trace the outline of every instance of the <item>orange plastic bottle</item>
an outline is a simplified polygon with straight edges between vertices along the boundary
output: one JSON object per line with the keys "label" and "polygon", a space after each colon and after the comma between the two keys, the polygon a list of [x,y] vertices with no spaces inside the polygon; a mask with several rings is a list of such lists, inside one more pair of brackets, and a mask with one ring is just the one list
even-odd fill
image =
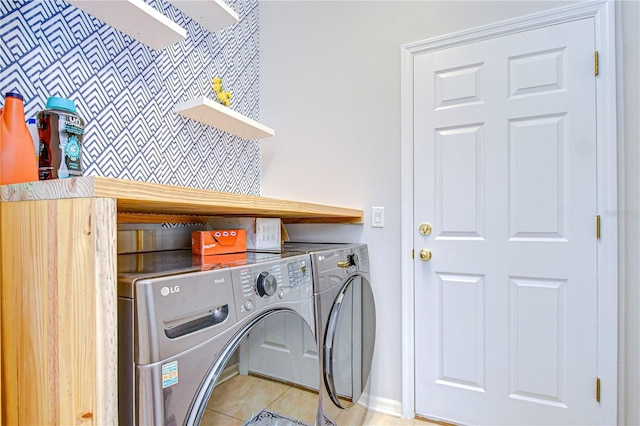
{"label": "orange plastic bottle", "polygon": [[39,181],[38,168],[34,161],[35,155],[35,149],[25,118],[23,98],[18,92],[7,92],[5,98],[5,106],[0,112],[0,185],[35,181]]}

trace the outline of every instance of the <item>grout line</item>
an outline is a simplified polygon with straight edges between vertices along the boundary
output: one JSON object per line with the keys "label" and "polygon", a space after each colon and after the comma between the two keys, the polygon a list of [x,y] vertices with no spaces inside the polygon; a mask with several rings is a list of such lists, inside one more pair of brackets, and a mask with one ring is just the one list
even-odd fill
{"label": "grout line", "polygon": [[224,413],[214,410],[207,408],[204,410],[208,410],[212,412],[227,418],[236,420],[240,422],[243,422],[243,420],[225,413]]}

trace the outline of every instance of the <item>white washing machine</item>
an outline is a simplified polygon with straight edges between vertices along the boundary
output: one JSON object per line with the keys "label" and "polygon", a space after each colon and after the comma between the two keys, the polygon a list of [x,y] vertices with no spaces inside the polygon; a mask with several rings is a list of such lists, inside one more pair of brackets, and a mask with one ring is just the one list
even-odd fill
{"label": "white washing machine", "polygon": [[313,276],[313,288],[316,312],[316,339],[318,347],[320,374],[320,402],[315,425],[335,424],[335,418],[341,410],[348,409],[361,400],[367,389],[375,341],[375,304],[370,281],[368,248],[366,244],[285,243],[284,249],[293,252],[303,252],[310,253]]}
{"label": "white washing machine", "polygon": [[119,347],[119,419],[120,425],[199,425],[208,401],[226,366],[245,337],[265,319],[282,314],[299,318],[315,337],[315,315],[309,254],[294,253],[250,253],[226,256],[193,257],[190,250],[173,250],[147,253],[120,254],[118,259],[119,277],[118,293]]}

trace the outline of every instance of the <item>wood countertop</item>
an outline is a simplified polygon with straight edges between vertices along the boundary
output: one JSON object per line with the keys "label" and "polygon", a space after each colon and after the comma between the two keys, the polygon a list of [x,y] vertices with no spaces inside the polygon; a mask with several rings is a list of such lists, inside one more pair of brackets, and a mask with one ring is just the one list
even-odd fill
{"label": "wood countertop", "polygon": [[52,180],[0,186],[0,202],[47,200],[74,198],[111,198],[117,200],[118,221],[123,222],[146,221],[144,222],[180,222],[204,220],[210,216],[232,216],[279,217],[286,223],[363,223],[363,214],[362,210],[270,198],[213,191],[95,176],[85,176],[76,178]]}
{"label": "wood countertop", "polygon": [[278,217],[287,222],[363,223],[363,212],[359,210],[306,203],[102,177],[83,177],[0,186],[0,250],[1,330],[2,424],[82,424],[109,425],[118,423],[117,270],[118,223],[170,223],[204,221],[214,216]]}

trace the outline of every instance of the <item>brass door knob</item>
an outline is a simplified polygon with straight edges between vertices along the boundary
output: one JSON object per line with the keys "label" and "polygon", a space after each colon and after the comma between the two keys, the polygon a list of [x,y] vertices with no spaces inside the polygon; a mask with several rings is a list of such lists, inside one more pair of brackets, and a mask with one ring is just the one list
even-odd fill
{"label": "brass door knob", "polygon": [[432,231],[432,226],[428,223],[422,223],[419,227],[419,231],[421,235],[425,236],[429,235]]}
{"label": "brass door knob", "polygon": [[425,262],[430,260],[432,257],[432,253],[430,250],[426,249],[422,249],[419,253],[420,259]]}

